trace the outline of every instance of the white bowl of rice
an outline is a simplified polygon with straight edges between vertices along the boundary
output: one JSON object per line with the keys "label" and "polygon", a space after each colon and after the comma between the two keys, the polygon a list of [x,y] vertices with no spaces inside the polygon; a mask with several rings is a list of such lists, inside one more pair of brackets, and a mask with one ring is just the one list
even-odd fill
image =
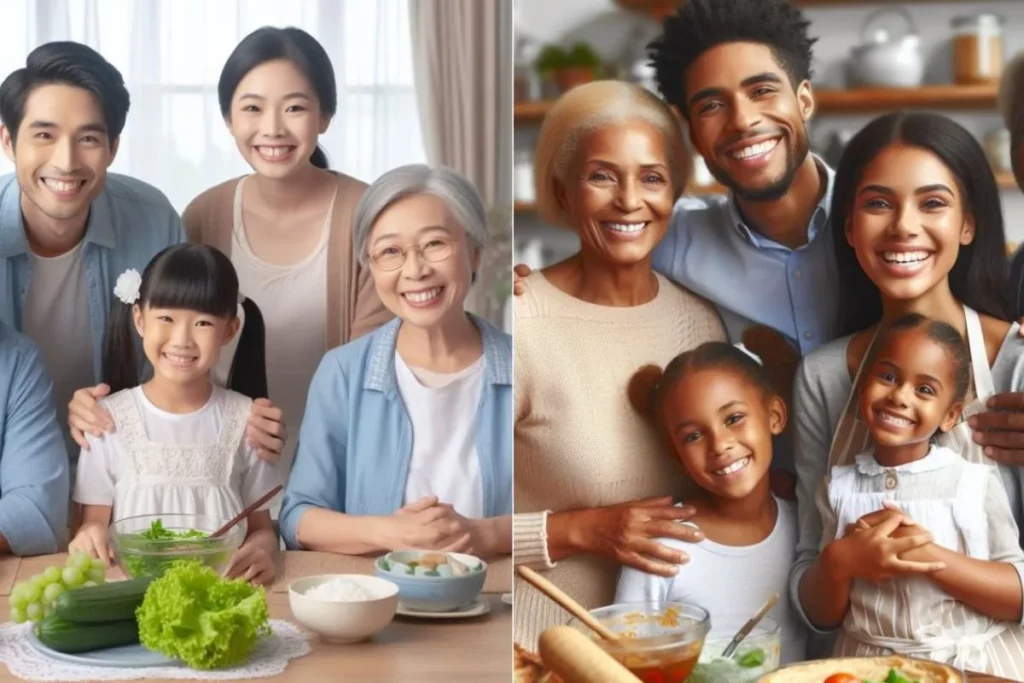
{"label": "white bowl of rice", "polygon": [[327,574],[300,578],[289,584],[289,601],[292,613],[296,620],[325,640],[340,643],[353,643],[367,639],[385,627],[392,621],[398,607],[398,585],[376,576],[347,574]]}

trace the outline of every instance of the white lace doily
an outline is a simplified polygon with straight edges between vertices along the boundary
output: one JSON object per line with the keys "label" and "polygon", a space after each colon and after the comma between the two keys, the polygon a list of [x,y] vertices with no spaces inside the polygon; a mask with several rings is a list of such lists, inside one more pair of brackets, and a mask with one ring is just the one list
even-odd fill
{"label": "white lace doily", "polygon": [[35,649],[28,639],[32,624],[0,623],[0,657],[14,676],[25,680],[42,681],[116,681],[150,679],[236,680],[276,676],[284,671],[289,660],[308,654],[311,650],[307,636],[296,626],[286,621],[270,619],[272,634],[260,640],[251,659],[244,665],[228,669],[201,672],[184,666],[174,667],[119,668],[86,666],[68,663],[52,659]]}

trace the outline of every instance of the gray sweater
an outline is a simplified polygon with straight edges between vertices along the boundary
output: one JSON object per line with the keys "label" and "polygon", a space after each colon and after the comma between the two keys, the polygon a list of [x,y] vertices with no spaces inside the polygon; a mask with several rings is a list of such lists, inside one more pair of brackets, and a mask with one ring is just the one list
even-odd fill
{"label": "gray sweater", "polygon": [[[797,554],[790,578],[791,601],[797,611],[812,630],[823,633],[812,625],[800,605],[799,584],[805,571],[817,561],[822,541],[822,520],[815,504],[815,497],[823,479],[828,474],[828,462],[832,439],[852,390],[846,359],[852,335],[825,344],[804,358],[798,370],[794,385],[793,411],[794,427],[794,461],[797,474],[798,534]],[[1024,341],[1015,322],[1007,334],[992,367],[992,376],[996,392],[1024,392]],[[1000,472],[1019,528],[1022,520],[1022,468],[1001,467]]]}

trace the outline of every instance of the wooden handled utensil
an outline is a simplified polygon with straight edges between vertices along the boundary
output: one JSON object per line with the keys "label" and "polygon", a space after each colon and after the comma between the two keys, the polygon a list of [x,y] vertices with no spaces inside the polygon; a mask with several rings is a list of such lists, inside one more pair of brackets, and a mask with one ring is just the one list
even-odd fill
{"label": "wooden handled utensil", "polygon": [[613,642],[618,642],[619,638],[574,600],[545,578],[527,567],[521,565],[517,569],[520,576],[575,617],[605,640]]}
{"label": "wooden handled utensil", "polygon": [[744,625],[725,649],[721,657],[727,659],[731,657],[742,640],[749,635],[754,628],[776,604],[779,599],[778,593],[774,593],[761,607],[755,615],[749,620]]}
{"label": "wooden handled utensil", "polygon": [[276,494],[283,489],[283,485],[278,485],[259,499],[247,507],[240,513],[230,521],[210,535],[209,538],[216,538],[221,536],[243,520],[251,513],[270,500]]}

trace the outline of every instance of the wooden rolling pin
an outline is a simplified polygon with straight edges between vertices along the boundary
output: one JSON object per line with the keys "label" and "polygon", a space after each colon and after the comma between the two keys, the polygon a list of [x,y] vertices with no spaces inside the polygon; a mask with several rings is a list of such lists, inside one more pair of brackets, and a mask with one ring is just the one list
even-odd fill
{"label": "wooden rolling pin", "polygon": [[639,679],[585,635],[570,626],[555,626],[544,631],[539,640],[539,652],[545,667],[554,673],[565,683],[639,683]]}

